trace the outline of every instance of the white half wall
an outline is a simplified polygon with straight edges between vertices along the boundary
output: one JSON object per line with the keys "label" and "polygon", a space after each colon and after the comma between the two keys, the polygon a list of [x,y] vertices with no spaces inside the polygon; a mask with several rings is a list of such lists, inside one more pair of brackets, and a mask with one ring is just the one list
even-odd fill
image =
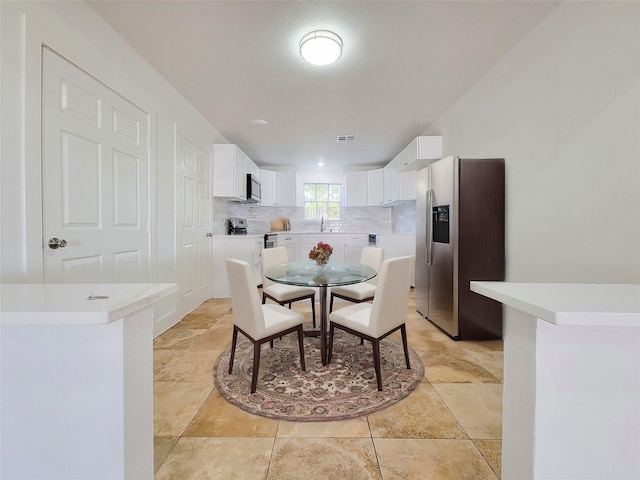
{"label": "white half wall", "polygon": [[507,220],[507,281],[523,282],[640,283],[640,2],[565,2],[560,5],[498,64],[424,133],[443,135],[443,154],[469,158],[502,157],[506,158]]}

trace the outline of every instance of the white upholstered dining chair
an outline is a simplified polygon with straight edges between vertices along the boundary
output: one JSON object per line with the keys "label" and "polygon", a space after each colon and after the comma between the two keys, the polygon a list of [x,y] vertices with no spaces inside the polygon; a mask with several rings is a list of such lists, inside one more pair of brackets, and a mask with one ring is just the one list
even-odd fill
{"label": "white upholstered dining chair", "polygon": [[262,250],[261,264],[262,268],[262,285],[263,289],[262,298],[262,303],[265,304],[267,297],[280,305],[284,305],[288,304],[290,309],[292,302],[308,299],[311,301],[313,325],[314,329],[316,327],[315,308],[315,289],[310,287],[305,287],[281,284],[272,281],[265,277],[265,272],[273,266],[289,263],[286,247],[277,247]]}
{"label": "white upholstered dining chair", "polygon": [[[377,276],[365,282],[331,288],[329,313],[333,310],[334,297],[340,298],[348,301],[357,303],[370,301],[374,298],[377,286],[378,276]],[[384,257],[384,249],[376,247],[364,247],[361,256],[360,263],[371,268],[379,273]]]}
{"label": "white upholstered dining chair", "polygon": [[410,277],[411,269],[415,260],[415,256],[408,256],[389,259],[384,261],[380,270],[376,293],[372,303],[359,303],[342,308],[331,313],[329,317],[329,344],[327,362],[331,362],[334,332],[337,328],[372,342],[373,348],[373,356],[378,390],[382,392],[382,380],[380,364],[380,341],[400,328],[402,338],[405,358],[407,369],[411,369],[409,357],[405,322],[411,281]]}
{"label": "white upholstered dining chair", "polygon": [[240,332],[252,342],[254,347],[251,393],[255,393],[256,389],[260,360],[261,345],[274,339],[297,331],[300,353],[301,370],[305,371],[305,364],[303,340],[303,315],[279,305],[262,305],[257,291],[251,266],[246,262],[228,257],[226,264],[232,296],[232,313],[234,325],[229,366],[229,374],[232,374],[238,332]]}

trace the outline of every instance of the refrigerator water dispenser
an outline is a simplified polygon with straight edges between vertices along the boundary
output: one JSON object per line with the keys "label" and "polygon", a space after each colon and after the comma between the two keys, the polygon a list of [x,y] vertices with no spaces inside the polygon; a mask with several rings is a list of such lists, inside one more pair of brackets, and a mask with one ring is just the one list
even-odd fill
{"label": "refrigerator water dispenser", "polygon": [[437,206],[433,207],[432,216],[432,227],[433,237],[432,241],[438,243],[450,243],[449,228],[449,204],[444,206]]}

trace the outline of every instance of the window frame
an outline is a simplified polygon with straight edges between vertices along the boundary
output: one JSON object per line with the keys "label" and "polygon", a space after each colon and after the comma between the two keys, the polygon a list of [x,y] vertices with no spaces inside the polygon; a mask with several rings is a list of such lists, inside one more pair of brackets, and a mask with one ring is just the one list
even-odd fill
{"label": "window frame", "polygon": [[[325,221],[338,221],[342,220],[343,212],[342,198],[343,192],[343,186],[341,182],[333,181],[306,181],[302,183],[303,219],[306,222],[320,222],[323,217]],[[318,195],[317,188],[320,186],[326,186],[327,190],[326,200],[318,200]],[[307,186],[313,186],[316,190],[316,199],[307,201]],[[315,218],[307,217],[308,208],[307,203],[315,203]],[[338,217],[330,217],[328,213],[332,210],[331,205],[333,209],[337,208],[338,212]],[[331,191],[332,187],[338,189],[337,195],[331,195]],[[325,208],[319,208],[318,204],[323,204]],[[321,213],[326,211],[326,215]]]}

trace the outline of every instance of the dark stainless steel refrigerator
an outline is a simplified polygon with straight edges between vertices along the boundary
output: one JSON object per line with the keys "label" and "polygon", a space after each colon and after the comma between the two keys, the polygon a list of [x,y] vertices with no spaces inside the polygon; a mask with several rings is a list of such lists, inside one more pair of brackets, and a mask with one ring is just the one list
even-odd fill
{"label": "dark stainless steel refrigerator", "polygon": [[461,159],[457,157],[446,157],[431,164],[418,173],[415,288],[415,304],[418,312],[454,339],[467,340],[502,339],[502,307],[500,303],[470,291],[469,284],[470,280],[503,281],[505,273],[505,173],[504,159]]}

